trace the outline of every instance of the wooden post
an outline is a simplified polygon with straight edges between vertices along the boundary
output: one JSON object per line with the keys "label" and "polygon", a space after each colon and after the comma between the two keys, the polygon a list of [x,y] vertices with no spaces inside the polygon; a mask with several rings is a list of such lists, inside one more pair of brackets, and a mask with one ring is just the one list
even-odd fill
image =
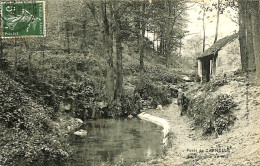
{"label": "wooden post", "polygon": [[202,62],[199,58],[198,60],[198,74],[201,79],[202,77]]}
{"label": "wooden post", "polygon": [[214,56],[212,60],[212,78],[215,78],[216,74],[216,62],[217,56]]}

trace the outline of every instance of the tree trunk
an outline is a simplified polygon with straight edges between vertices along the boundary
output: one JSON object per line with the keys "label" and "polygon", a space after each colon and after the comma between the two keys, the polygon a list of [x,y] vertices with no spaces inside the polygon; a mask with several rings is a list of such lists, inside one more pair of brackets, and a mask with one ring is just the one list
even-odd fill
{"label": "tree trunk", "polygon": [[220,0],[218,0],[218,4],[217,8],[218,6],[217,13],[217,17],[216,30],[215,35],[214,44],[217,42],[218,34],[219,21],[220,11]]}
{"label": "tree trunk", "polygon": [[246,39],[246,32],[245,19],[246,4],[244,0],[240,0],[238,1],[239,3],[239,36],[240,50],[241,60],[242,70],[245,71],[247,70],[248,66],[248,58],[247,54]]}
{"label": "tree trunk", "polygon": [[168,25],[166,29],[166,40],[165,44],[166,48],[165,50],[166,56],[166,67],[169,67],[169,60],[171,52],[171,39],[172,35],[171,37],[172,25],[171,10],[171,3],[172,2],[168,1]]}
{"label": "tree trunk", "polygon": [[205,6],[204,2],[205,4],[204,0],[203,1],[203,53],[205,51],[205,47],[206,37],[205,22],[205,8],[204,10]]}
{"label": "tree trunk", "polygon": [[122,92],[123,78],[123,74],[122,57],[122,47],[121,34],[121,23],[118,17],[118,16],[115,17],[116,27],[116,67],[117,65],[116,73],[117,77],[116,80],[115,95],[115,99],[121,99]]}
{"label": "tree trunk", "polygon": [[[115,90],[114,79],[114,75],[113,70],[114,66],[113,57],[114,52],[113,50],[114,44],[113,39],[114,41],[114,34],[112,28],[112,23],[110,26],[110,31],[108,40],[109,46],[109,53],[108,62],[107,79],[107,90],[108,98],[108,102],[112,102],[114,99]],[[113,12],[112,5],[110,2],[110,18],[112,21],[113,17]]]}
{"label": "tree trunk", "polygon": [[252,23],[253,35],[253,39],[254,53],[255,57],[256,75],[256,80],[258,84],[260,81],[260,46],[260,21],[259,23],[260,17],[260,10],[259,1],[253,1],[252,4]]}
{"label": "tree trunk", "polygon": [[141,24],[140,36],[141,36],[140,50],[139,52],[140,56],[139,73],[139,80],[137,89],[141,89],[143,88],[143,84],[144,68],[144,55],[145,39],[145,29],[146,25],[144,16],[145,14],[145,2],[142,2],[141,9],[142,16],[143,18]]}
{"label": "tree trunk", "polygon": [[81,44],[80,48],[82,53],[86,56],[87,54],[87,32],[86,27],[88,19],[87,18],[87,7],[85,3],[83,6],[84,9],[83,16],[82,31],[83,35]]}
{"label": "tree trunk", "polygon": [[[110,32],[110,28],[108,20],[106,3],[101,2],[101,12],[103,19],[103,44],[105,49],[104,54],[107,54],[107,64],[106,73],[107,71],[106,78],[106,92],[107,102],[109,103],[113,101],[114,97],[114,87],[113,68],[113,44],[111,40],[111,35],[113,40],[113,35],[111,30]],[[110,5],[110,10],[112,10],[112,8]],[[112,11],[111,12],[112,14]]]}
{"label": "tree trunk", "polygon": [[255,59],[254,55],[253,40],[253,36],[251,20],[251,10],[250,12],[252,5],[251,1],[249,1],[247,2],[246,19],[246,23],[245,21],[246,27],[246,41],[248,57],[248,68],[246,68],[250,71],[256,70],[255,69]]}

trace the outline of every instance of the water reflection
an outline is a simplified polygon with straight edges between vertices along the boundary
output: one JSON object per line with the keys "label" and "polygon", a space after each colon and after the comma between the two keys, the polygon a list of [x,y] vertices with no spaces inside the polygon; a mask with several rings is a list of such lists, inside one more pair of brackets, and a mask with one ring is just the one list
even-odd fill
{"label": "water reflection", "polygon": [[77,165],[92,165],[121,164],[126,165],[133,164],[138,161],[146,161],[157,157],[162,154],[163,145],[162,141],[163,137],[162,132],[162,127],[159,126],[152,123],[135,118],[131,119],[101,119],[93,121],[88,121],[82,128],[88,132],[88,136],[84,138],[80,138],[75,136],[71,144],[73,148],[77,150]]}

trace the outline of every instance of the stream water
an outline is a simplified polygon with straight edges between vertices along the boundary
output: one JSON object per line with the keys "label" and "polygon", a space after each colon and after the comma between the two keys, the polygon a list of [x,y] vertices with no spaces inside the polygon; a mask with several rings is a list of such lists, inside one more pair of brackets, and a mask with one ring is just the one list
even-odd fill
{"label": "stream water", "polygon": [[128,165],[143,161],[144,162],[153,159],[162,155],[163,147],[162,138],[163,140],[162,127],[152,123],[142,120],[135,118],[130,119],[102,119],[90,121],[86,122],[82,128],[88,132],[88,134],[86,137],[82,138],[75,136],[71,145],[76,151],[76,156],[77,160],[75,165],[113,165],[117,164]]}

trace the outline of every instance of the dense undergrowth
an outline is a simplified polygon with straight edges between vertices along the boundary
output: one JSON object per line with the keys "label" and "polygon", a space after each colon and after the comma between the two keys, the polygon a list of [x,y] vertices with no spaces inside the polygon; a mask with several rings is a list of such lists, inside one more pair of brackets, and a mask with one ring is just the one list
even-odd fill
{"label": "dense undergrowth", "polygon": [[23,91],[23,87],[10,79],[7,75],[0,71],[0,111],[1,109],[0,116],[0,144],[1,148],[0,155],[0,165],[51,165],[51,163],[61,164],[67,160],[69,156],[69,150],[60,141],[56,134],[52,132],[53,128],[51,124],[54,109],[39,104],[33,100],[26,94]]}
{"label": "dense undergrowth", "polygon": [[[146,61],[145,70],[145,83],[143,89],[139,90],[139,96],[136,95],[135,88],[137,84],[138,75],[138,57],[136,53],[132,53],[132,57],[126,54],[130,51],[125,51],[123,57],[128,60],[123,62],[124,74],[124,90],[121,99],[113,101],[112,103],[106,103],[105,89],[106,67],[105,57],[97,55],[93,52],[86,55],[77,53],[69,55],[51,52],[46,54],[36,53],[32,57],[29,64],[27,56],[20,56],[17,61],[17,54],[10,54],[10,51],[5,57],[5,70],[14,80],[24,85],[25,91],[30,94],[42,104],[46,104],[54,109],[54,113],[64,111],[75,117],[83,119],[98,118],[121,116],[135,115],[149,103],[149,107],[153,108],[160,104],[163,105],[170,103],[170,97],[172,97],[173,90],[169,88],[165,88],[162,84],[176,84],[179,79],[175,73],[160,64],[156,64]],[[22,47],[23,45],[21,42],[17,49],[25,55],[29,52]]]}
{"label": "dense undergrowth", "polygon": [[14,49],[9,48],[12,44],[5,46],[8,51],[4,51],[5,55],[1,59],[1,70],[0,75],[1,79],[0,88],[0,109],[1,134],[0,141],[2,149],[0,153],[0,164],[9,165],[50,165],[54,163],[58,165],[71,159],[71,151],[52,123],[62,115],[79,118],[83,120],[101,118],[125,117],[129,115],[137,115],[142,109],[151,108],[155,108],[159,105],[165,105],[170,103],[172,97],[177,97],[178,93],[177,89],[171,87],[170,85],[177,84],[180,79],[173,70],[167,68],[161,64],[145,61],[145,70],[144,85],[142,89],[136,90],[139,74],[137,53],[129,57],[126,52],[124,55],[125,59],[123,63],[124,73],[123,91],[121,99],[115,100],[110,103],[106,102],[105,82],[106,74],[106,62],[104,57],[91,53],[87,55],[77,53],[69,55],[63,52],[51,52],[44,53],[26,50],[22,43],[17,43]]}
{"label": "dense undergrowth", "polygon": [[218,87],[222,86],[227,83],[226,79],[220,78],[215,79],[210,82],[204,84],[196,90],[197,92],[193,91],[188,92],[180,98],[178,99],[182,101],[178,103],[181,105],[181,109],[182,114],[186,115],[194,120],[194,126],[198,128],[202,128],[203,132],[203,135],[212,135],[210,134],[221,135],[224,131],[228,130],[230,125],[234,124],[236,118],[233,114],[233,109],[236,105],[233,100],[231,95],[224,94],[216,95],[212,94],[217,90]]}

